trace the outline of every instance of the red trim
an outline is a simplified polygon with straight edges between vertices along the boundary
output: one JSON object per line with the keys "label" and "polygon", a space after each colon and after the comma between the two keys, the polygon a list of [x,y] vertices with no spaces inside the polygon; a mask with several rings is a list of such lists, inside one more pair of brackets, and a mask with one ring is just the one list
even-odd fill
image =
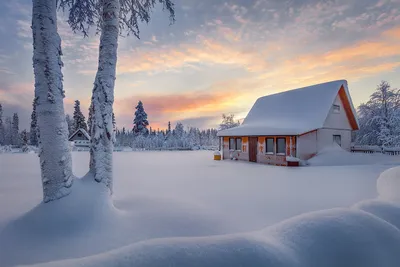
{"label": "red trim", "polygon": [[310,131],[309,131],[299,135],[299,136],[303,136],[317,131],[317,129],[314,130]]}
{"label": "red trim", "polygon": [[339,96],[342,102],[348,119],[351,126],[353,130],[359,130],[359,128],[356,119],[355,115],[356,116],[353,112],[353,110],[351,107],[350,101],[347,95],[343,85],[342,85],[339,91]]}

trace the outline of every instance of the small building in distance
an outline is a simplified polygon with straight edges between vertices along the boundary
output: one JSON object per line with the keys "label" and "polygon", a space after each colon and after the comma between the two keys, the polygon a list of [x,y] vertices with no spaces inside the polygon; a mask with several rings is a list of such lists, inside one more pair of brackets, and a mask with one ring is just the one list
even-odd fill
{"label": "small building in distance", "polygon": [[335,143],[350,152],[352,131],[360,129],[346,80],[338,80],[279,93],[262,97],[257,100],[241,125],[237,127],[219,131],[218,135],[221,139],[222,159],[229,159],[233,157],[240,160],[283,166],[298,165],[298,160],[309,160],[325,147]]}
{"label": "small building in distance", "polygon": [[74,142],[74,146],[77,147],[89,147],[90,145],[90,137],[89,135],[84,129],[80,128],[74,132],[69,138],[70,143],[71,142]]}

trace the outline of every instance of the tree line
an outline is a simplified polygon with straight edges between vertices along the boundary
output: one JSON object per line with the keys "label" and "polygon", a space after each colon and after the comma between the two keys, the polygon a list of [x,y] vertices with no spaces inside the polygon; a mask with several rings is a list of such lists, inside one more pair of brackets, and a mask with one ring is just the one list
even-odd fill
{"label": "tree line", "polygon": [[354,133],[353,140],[356,144],[361,145],[377,146],[390,148],[400,146],[400,89],[393,87],[386,81],[382,81],[377,87],[366,103],[362,103],[358,108],[357,112],[360,126],[360,130]]}
{"label": "tree line", "polygon": [[[139,101],[135,109],[132,128],[127,130],[124,126],[121,130],[116,127],[116,121],[113,113],[112,119],[114,134],[114,146],[119,147],[132,147],[133,149],[158,150],[164,149],[173,150],[186,150],[207,147],[216,147],[218,144],[217,129],[213,128],[205,129],[201,130],[196,127],[185,127],[181,122],[177,122],[173,130],[171,127],[171,122],[167,122],[167,129],[156,130],[151,127],[142,101]],[[38,146],[39,129],[37,125],[36,104],[35,99],[32,105],[33,107],[31,116],[30,131],[23,130],[19,133],[19,121],[18,114],[15,112],[13,117],[6,117],[3,124],[3,109],[0,103],[0,145],[11,145],[17,147]],[[79,129],[87,131],[90,137],[90,118],[87,121],[81,110],[80,100],[75,100],[73,115],[66,114],[66,121],[68,128],[69,137]],[[235,115],[223,115],[223,121],[220,128],[232,127],[238,125],[238,122],[233,122]]]}

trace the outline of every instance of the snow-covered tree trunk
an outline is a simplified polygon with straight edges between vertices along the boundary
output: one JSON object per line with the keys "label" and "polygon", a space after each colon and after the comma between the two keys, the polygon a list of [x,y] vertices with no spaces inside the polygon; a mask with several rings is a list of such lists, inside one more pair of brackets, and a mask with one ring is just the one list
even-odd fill
{"label": "snow-covered tree trunk", "polygon": [[114,87],[116,76],[117,53],[119,30],[119,19],[120,5],[119,0],[104,0],[103,3],[101,33],[99,51],[99,58],[97,74],[96,75],[92,95],[91,106],[92,110],[90,126],[91,125],[90,169],[96,181],[105,184],[110,190],[112,194],[113,176],[112,178],[113,138],[113,125],[112,120],[114,96]]}
{"label": "snow-covered tree trunk", "polygon": [[73,180],[71,161],[68,142],[68,133],[63,104],[64,92],[62,83],[63,77],[61,70],[63,64],[61,60],[61,40],[57,32],[56,0],[33,0],[32,24],[33,42],[33,64],[35,80],[35,96],[37,100],[36,110],[38,123],[40,152],[39,152],[43,190],[44,203],[54,200],[62,198],[70,193]]}

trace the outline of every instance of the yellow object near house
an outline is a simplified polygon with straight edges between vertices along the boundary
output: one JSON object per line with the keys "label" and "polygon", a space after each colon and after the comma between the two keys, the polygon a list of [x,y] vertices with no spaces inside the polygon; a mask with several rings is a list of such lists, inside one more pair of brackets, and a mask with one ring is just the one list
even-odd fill
{"label": "yellow object near house", "polygon": [[214,152],[214,160],[221,160],[221,153],[219,151],[215,151],[217,152]]}

